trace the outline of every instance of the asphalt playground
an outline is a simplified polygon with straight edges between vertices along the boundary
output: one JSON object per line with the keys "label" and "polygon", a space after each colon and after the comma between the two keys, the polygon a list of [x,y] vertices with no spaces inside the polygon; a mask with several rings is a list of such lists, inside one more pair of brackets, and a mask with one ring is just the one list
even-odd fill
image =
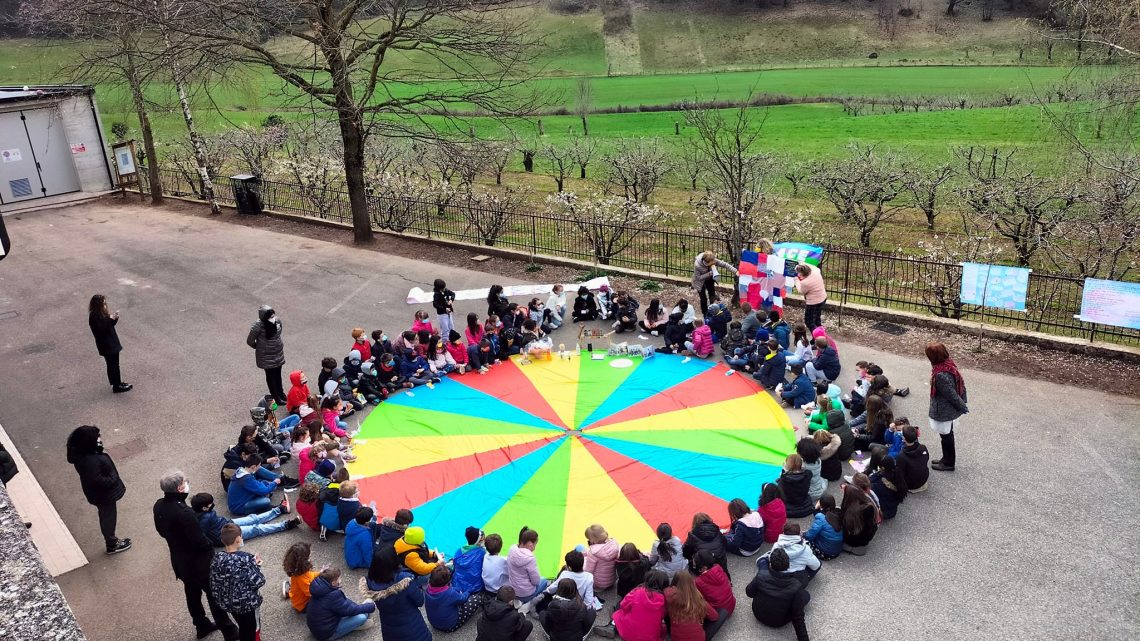
{"label": "asphalt playground", "polygon": [[[288,370],[303,367],[314,381],[322,355],[344,356],[354,325],[394,333],[410,324],[413,308],[403,302],[409,288],[444,278],[453,290],[526,282],[178,213],[107,201],[5,218],[15,251],[0,264],[0,313],[0,338],[0,419],[91,563],[58,579],[88,638],[98,641],[194,639],[180,584],[173,577],[165,544],[153,530],[151,512],[162,473],[177,468],[187,472],[194,492],[209,491],[223,501],[217,470],[265,383],[244,338],[260,304],[271,303],[283,319]],[[965,369],[971,409],[958,435],[959,469],[951,474],[933,473],[930,491],[906,498],[895,521],[883,524],[867,555],[829,561],[812,583],[807,623],[812,638],[850,641],[886,639],[1119,639],[1140,637],[1140,512],[1132,495],[1140,480],[1140,399],[1102,394],[1093,375],[1082,389]],[[106,558],[94,508],[85,502],[64,450],[67,434],[79,424],[97,424],[128,488],[119,506],[119,534],[134,539],[132,551]],[[279,596],[282,553],[294,539],[311,540],[315,565],[344,565],[338,540],[323,544],[305,527],[246,544],[264,559],[263,640],[311,640],[303,620]],[[929,367],[916,344],[913,359],[841,343],[845,388],[858,359],[879,362],[896,385],[910,385],[915,393],[894,402],[895,414],[925,420]],[[85,320],[91,294],[103,292],[120,315],[123,377],[135,390],[112,396]],[[740,605],[718,640],[795,639],[791,629],[764,629],[752,618],[743,589],[753,574],[752,560],[733,557],[731,569]],[[474,640],[475,624],[451,634],[436,633],[436,639]],[[486,310],[479,300],[458,303],[458,316]],[[343,583],[352,598],[360,572],[348,572]],[[936,435],[923,434],[934,458],[940,453]],[[379,627],[347,638],[379,639]]]}

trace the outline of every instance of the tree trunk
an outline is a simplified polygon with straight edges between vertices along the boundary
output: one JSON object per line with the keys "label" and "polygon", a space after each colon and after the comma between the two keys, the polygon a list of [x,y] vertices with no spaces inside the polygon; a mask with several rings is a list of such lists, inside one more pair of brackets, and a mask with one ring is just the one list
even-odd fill
{"label": "tree trunk", "polygon": [[580,166],[580,179],[586,179],[587,175],[586,170],[587,165],[583,164],[581,165]]}
{"label": "tree trunk", "polygon": [[932,194],[928,199],[924,208],[923,209],[927,222],[929,231],[934,229],[934,223],[936,216],[936,203],[935,196]]}
{"label": "tree trunk", "polygon": [[860,231],[859,241],[861,247],[866,248],[870,247],[871,238],[873,233],[873,229],[869,228],[862,228]]}
{"label": "tree trunk", "polygon": [[552,176],[556,182],[557,188],[557,193],[561,193],[565,190],[563,189],[564,185],[564,177],[560,176]]}
{"label": "tree trunk", "polygon": [[584,137],[589,135],[588,124],[588,120],[586,115],[582,115],[581,117],[583,133]]}
{"label": "tree trunk", "polygon": [[126,77],[131,93],[133,102],[139,121],[146,157],[151,201],[151,205],[161,205],[164,201],[164,194],[158,165],[153,133],[134,59],[133,51],[127,49],[126,54],[127,65],[126,70]]}
{"label": "tree trunk", "polygon": [[370,215],[368,209],[364,176],[364,146],[363,123],[360,115],[350,108],[340,112],[339,123],[343,146],[343,156],[346,186],[349,196],[353,224],[354,242],[358,244],[367,244],[373,240]]}
{"label": "tree trunk", "polygon": [[[195,157],[202,191],[203,198],[210,203],[211,214],[220,214],[220,208],[217,201],[212,180],[207,165],[208,161],[204,142],[194,123],[192,110],[187,92],[180,62],[176,54],[169,57],[169,62],[184,119]],[[153,4],[160,17],[159,26],[166,52],[170,52],[172,48],[168,32],[162,20],[166,18],[165,1],[160,6],[160,0],[154,0]]]}
{"label": "tree trunk", "polygon": [[523,164],[525,172],[529,173],[533,173],[534,165],[534,152],[525,150],[522,152],[523,156]]}

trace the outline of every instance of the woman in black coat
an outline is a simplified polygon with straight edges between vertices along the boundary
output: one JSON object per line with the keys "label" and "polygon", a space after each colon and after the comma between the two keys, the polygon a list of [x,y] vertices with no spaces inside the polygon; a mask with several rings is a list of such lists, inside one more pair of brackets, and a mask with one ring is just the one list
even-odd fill
{"label": "woman in black coat", "polygon": [[114,393],[121,393],[131,390],[133,386],[122,381],[119,363],[119,355],[122,349],[115,327],[119,318],[119,312],[110,313],[105,296],[100,294],[92,295],[89,305],[89,325],[95,340],[98,352],[106,361],[108,379]]}
{"label": "woman in black coat", "polygon": [[287,400],[283,387],[281,371],[285,361],[282,334],[283,326],[272,307],[263,304],[258,311],[259,320],[251,326],[246,343],[255,350],[256,366],[264,370],[269,393],[278,404],[285,405]]}
{"label": "woman in black coat", "polygon": [[99,428],[88,425],[77,427],[70,435],[67,442],[67,461],[75,466],[80,478],[82,490],[88,502],[97,508],[101,532],[105,540],[107,554],[116,554],[131,548],[130,538],[119,539],[116,535],[117,514],[116,503],[125,495],[125,487],[110,456],[104,453]]}

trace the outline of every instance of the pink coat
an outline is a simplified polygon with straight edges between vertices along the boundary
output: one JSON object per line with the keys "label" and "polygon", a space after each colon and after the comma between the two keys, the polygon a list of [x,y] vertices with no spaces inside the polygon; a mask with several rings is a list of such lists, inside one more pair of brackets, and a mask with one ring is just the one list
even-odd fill
{"label": "pink coat", "polygon": [[786,508],[782,499],[777,498],[764,505],[759,506],[757,511],[761,516],[765,525],[764,536],[766,542],[774,544],[779,537],[787,520]]}
{"label": "pink coat", "polygon": [[664,620],[666,613],[666,600],[664,594],[650,591],[643,585],[635,588],[623,599],[613,614],[613,621],[617,631],[623,641],[663,641],[665,634]]}
{"label": "pink coat", "polygon": [[827,295],[822,275],[819,269],[811,265],[807,265],[811,271],[807,277],[796,280],[796,288],[804,298],[805,304],[810,305],[820,304],[826,301]]}
{"label": "pink coat", "polygon": [[434,328],[430,321],[424,321],[414,320],[414,321],[411,327],[412,332],[418,332],[422,330],[425,330],[432,334],[436,333]]}
{"label": "pink coat", "polygon": [[693,352],[701,356],[707,356],[713,352],[714,347],[711,328],[707,325],[703,325],[694,329],[692,334]]}
{"label": "pink coat", "polygon": [[478,345],[484,337],[484,329],[480,325],[474,333],[469,326],[465,330],[465,335],[468,346],[474,345]]}
{"label": "pink coat", "polygon": [[507,557],[507,564],[509,585],[514,589],[518,598],[525,598],[535,593],[542,578],[537,569],[537,563],[532,550],[512,544]]}
{"label": "pink coat", "polygon": [[454,343],[448,342],[446,345],[446,350],[452,357],[455,363],[463,365],[468,363],[468,358],[467,348],[461,343]]}
{"label": "pink coat", "polygon": [[614,585],[616,581],[615,562],[619,553],[619,546],[612,537],[600,544],[592,544],[587,547],[585,558],[585,571],[591,573],[594,578],[594,585],[596,590],[604,590]]}

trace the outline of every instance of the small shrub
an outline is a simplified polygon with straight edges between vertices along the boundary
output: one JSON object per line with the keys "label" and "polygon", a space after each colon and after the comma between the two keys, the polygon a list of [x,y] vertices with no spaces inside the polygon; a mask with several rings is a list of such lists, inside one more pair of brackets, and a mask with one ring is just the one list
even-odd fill
{"label": "small shrub", "polygon": [[660,292],[663,288],[661,284],[658,281],[646,279],[647,280],[641,280],[638,284],[638,289],[647,292]]}
{"label": "small shrub", "polygon": [[530,273],[542,271],[543,270],[543,266],[539,264],[535,263],[530,263],[525,267],[525,271]]}
{"label": "small shrub", "polygon": [[573,282],[584,282],[602,276],[611,276],[610,272],[600,269],[593,269],[580,273],[574,277]]}
{"label": "small shrub", "polygon": [[248,110],[248,107],[244,105],[235,105],[233,109],[239,112],[244,112]]}
{"label": "small shrub", "polygon": [[116,122],[111,125],[111,132],[118,142],[126,139],[129,133],[129,126],[123,122]]}
{"label": "small shrub", "polygon": [[285,124],[283,117],[277,114],[271,114],[262,119],[261,126],[264,128],[268,128],[279,127]]}

